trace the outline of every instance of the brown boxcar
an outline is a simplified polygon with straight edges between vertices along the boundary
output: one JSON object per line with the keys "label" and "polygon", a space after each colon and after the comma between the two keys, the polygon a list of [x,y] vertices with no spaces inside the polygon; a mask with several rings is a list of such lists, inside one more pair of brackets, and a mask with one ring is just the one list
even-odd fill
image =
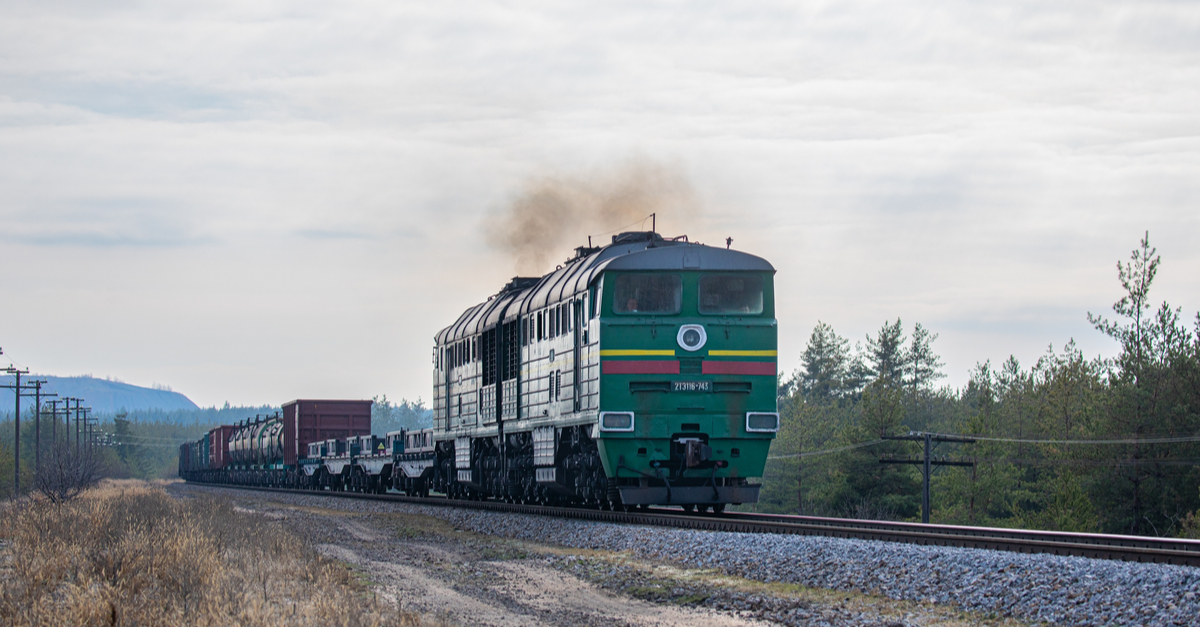
{"label": "brown boxcar", "polygon": [[371,431],[371,412],[373,401],[339,400],[310,400],[301,399],[285,403],[282,407],[284,426],[284,465],[291,466],[297,464],[299,457],[307,454],[309,443],[333,438],[342,439],[351,436],[369,435]]}
{"label": "brown boxcar", "polygon": [[209,468],[214,469],[223,469],[230,462],[229,457],[228,444],[229,438],[235,428],[230,425],[223,425],[213,429],[209,433],[210,448],[209,449]]}

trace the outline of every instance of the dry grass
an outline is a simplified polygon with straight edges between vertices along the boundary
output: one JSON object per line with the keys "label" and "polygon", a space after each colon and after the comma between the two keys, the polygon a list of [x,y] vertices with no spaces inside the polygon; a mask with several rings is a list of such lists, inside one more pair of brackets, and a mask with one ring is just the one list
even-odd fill
{"label": "dry grass", "polygon": [[367,625],[421,625],[420,616],[383,605],[345,565],[323,558],[278,522],[235,511],[228,503],[212,498],[177,500],[168,496],[160,486],[131,481],[105,483],[74,501],[57,506],[41,499],[7,503],[0,528],[0,614],[8,625],[31,625],[293,625],[350,626]]}

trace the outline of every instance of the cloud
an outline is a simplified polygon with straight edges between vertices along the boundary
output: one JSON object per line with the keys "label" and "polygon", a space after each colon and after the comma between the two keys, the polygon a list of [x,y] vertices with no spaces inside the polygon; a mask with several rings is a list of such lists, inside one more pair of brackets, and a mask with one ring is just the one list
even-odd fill
{"label": "cloud", "polygon": [[209,241],[208,237],[199,234],[188,224],[175,199],[139,198],[135,197],[111,198],[79,198],[68,201],[40,206],[35,219],[12,219],[0,235],[0,240],[29,245],[63,247],[167,247],[192,245]]}
{"label": "cloud", "polygon": [[[538,198],[578,199],[591,208],[622,183],[621,165],[634,153],[703,204],[703,214],[676,213],[659,230],[733,245],[768,258],[779,270],[781,355],[797,355],[817,318],[859,338],[897,315],[940,332],[952,384],[977,360],[1017,355],[1029,363],[1050,343],[1090,333],[1082,312],[1104,310],[1116,297],[1112,267],[1148,228],[1164,259],[1160,296],[1195,310],[1200,228],[1200,10],[1188,3],[863,3],[436,3],[6,3],[0,17],[0,247],[40,270],[39,281],[0,277],[0,300],[30,305],[0,312],[0,328],[21,328],[35,343],[22,351],[41,370],[105,372],[202,390],[198,403],[262,403],[310,393],[428,397],[428,339],[466,307],[493,293],[511,273],[515,247],[489,219]],[[573,218],[538,240],[548,256],[526,258],[524,271],[540,271],[592,233],[618,227]],[[52,304],[49,295],[112,303],[103,332]],[[345,378],[325,377],[328,364],[339,364]]]}

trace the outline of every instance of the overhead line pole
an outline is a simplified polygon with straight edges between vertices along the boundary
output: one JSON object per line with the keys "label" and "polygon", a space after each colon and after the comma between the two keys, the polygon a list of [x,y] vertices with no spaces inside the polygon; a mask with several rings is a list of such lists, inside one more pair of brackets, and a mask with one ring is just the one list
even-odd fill
{"label": "overhead line pole", "polygon": [[930,520],[931,505],[930,492],[930,483],[933,466],[955,466],[970,467],[975,465],[974,461],[956,461],[943,458],[935,459],[931,456],[933,443],[951,442],[958,443],[975,443],[973,438],[950,436],[928,433],[911,433],[903,436],[881,436],[886,440],[898,440],[923,442],[923,455],[921,459],[888,458],[882,458],[878,461],[883,464],[907,464],[923,466],[922,519],[923,523],[928,524]]}
{"label": "overhead line pole", "polygon": [[[69,429],[67,428],[69,425],[69,408],[72,397],[62,397],[64,422],[64,438],[68,444],[69,442]],[[57,414],[55,420],[56,430],[57,428]]]}
{"label": "overhead line pole", "polygon": [[80,400],[73,397],[67,397],[63,399],[64,401],[64,442],[65,448],[69,448],[71,441],[71,402],[77,402]]}
{"label": "overhead line pole", "polygon": [[[77,454],[82,456],[81,441],[79,440],[80,434],[85,440],[88,436],[87,431],[88,414],[92,408],[88,407],[78,407],[77,410],[76,422],[77,426]],[[81,398],[79,402],[83,402]],[[82,432],[81,434],[80,428],[82,428]],[[82,423],[80,421],[82,417]]]}
{"label": "overhead line pole", "polygon": [[94,430],[93,428],[95,419],[89,415],[92,408],[84,408],[84,421],[85,439],[89,453],[92,453],[94,442],[93,443]]}
{"label": "overhead line pole", "polygon": [[76,456],[79,457],[82,452],[80,436],[81,438],[81,425],[80,420],[82,408],[79,406],[83,399],[76,399],[75,408],[75,434]]}
{"label": "overhead line pole", "polygon": [[[40,388],[48,382],[44,380],[37,380],[30,382],[35,387],[35,473],[40,472],[40,453],[41,449],[40,438],[40,421],[42,413],[42,401],[43,395]],[[44,396],[56,396],[56,393],[48,393]]]}
{"label": "overhead line pole", "polygon": [[47,402],[52,405],[51,414],[51,421],[52,431],[51,435],[52,449],[57,446],[57,426],[58,404],[64,400],[53,400]]}
{"label": "overhead line pole", "polygon": [[72,409],[70,406],[73,401],[77,406],[81,399],[72,397],[67,399],[64,415],[64,436],[65,444],[68,449],[71,443],[71,413]]}
{"label": "overhead line pole", "polygon": [[[68,450],[71,445],[72,441],[72,428],[72,413],[76,416],[78,415],[78,407],[81,399],[72,398],[71,400],[75,406],[69,409],[65,417],[65,443]],[[76,434],[76,444],[78,439]]]}
{"label": "overhead line pole", "polygon": [[14,429],[15,430],[14,445],[14,497],[20,495],[20,405],[22,385],[20,380],[22,374],[28,374],[28,368],[23,370],[11,365],[4,370],[15,377],[15,383],[11,386],[0,386],[14,390],[15,402]]}

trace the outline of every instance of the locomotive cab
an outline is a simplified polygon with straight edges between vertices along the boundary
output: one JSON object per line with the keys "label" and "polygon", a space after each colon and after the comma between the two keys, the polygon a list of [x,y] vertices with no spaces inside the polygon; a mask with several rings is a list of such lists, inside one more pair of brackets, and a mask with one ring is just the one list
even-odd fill
{"label": "locomotive cab", "polygon": [[759,486],[748,484],[747,478],[761,476],[771,440],[778,430],[776,395],[777,326],[774,316],[773,271],[741,258],[726,259],[713,255],[691,257],[685,250],[678,266],[649,267],[604,274],[601,293],[607,295],[599,303],[600,413],[595,434],[600,458],[609,481],[626,505],[661,504],[704,506],[757,501]]}

